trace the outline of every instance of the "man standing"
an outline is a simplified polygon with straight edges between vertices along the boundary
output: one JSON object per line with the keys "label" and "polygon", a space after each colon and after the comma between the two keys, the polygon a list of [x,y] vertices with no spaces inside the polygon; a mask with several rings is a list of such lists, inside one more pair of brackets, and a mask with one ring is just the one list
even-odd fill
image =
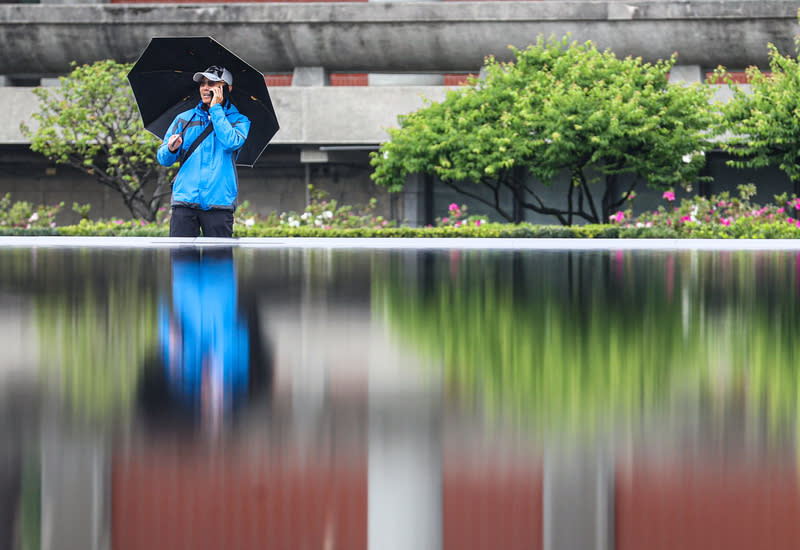
{"label": "man standing", "polygon": [[237,205],[238,185],[235,162],[238,152],[247,138],[250,127],[250,120],[238,111],[229,99],[233,84],[233,77],[227,68],[212,66],[202,72],[195,73],[193,80],[199,84],[200,103],[194,108],[176,116],[157,152],[158,163],[167,166],[182,162],[172,189],[170,237],[198,237],[201,231],[204,237],[233,237],[233,215]]}

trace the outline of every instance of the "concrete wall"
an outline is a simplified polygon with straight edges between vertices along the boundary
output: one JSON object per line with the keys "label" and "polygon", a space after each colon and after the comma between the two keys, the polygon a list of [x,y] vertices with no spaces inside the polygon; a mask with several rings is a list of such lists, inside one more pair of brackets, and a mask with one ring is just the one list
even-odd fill
{"label": "concrete wall", "polygon": [[[328,87],[324,86],[298,87],[275,87],[270,89],[270,95],[277,114],[281,127],[272,144],[295,144],[313,148],[319,145],[377,144],[389,138],[384,128],[397,125],[397,115],[413,112],[424,105],[424,97],[436,102],[444,98],[447,88],[442,86],[362,87]],[[19,130],[22,121],[36,129],[31,116],[38,108],[38,101],[32,92],[32,88],[0,87],[3,95],[4,124],[0,124],[0,144],[29,143]]]}
{"label": "concrete wall", "polygon": [[383,72],[478,71],[486,55],[493,54],[504,60],[510,58],[509,44],[524,48],[540,34],[561,36],[569,32],[578,41],[592,40],[622,56],[630,54],[654,61],[677,52],[682,63],[714,67],[718,64],[734,67],[767,64],[767,42],[774,42],[783,52],[793,51],[793,38],[798,31],[796,3],[778,0],[751,1],[627,2],[609,1],[475,2],[426,2],[191,4],[168,4],[0,5],[0,51],[15,53],[0,57],[0,74],[56,74],[68,72],[71,60],[81,63],[107,58],[134,62],[152,36],[210,35],[232,49],[262,72],[292,71],[297,67],[323,67],[328,70]]}

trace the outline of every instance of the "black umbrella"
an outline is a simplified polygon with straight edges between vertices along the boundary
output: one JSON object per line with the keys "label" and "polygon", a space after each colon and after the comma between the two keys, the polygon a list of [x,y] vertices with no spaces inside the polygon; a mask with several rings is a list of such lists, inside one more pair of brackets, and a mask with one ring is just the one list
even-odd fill
{"label": "black umbrella", "polygon": [[203,71],[211,65],[223,66],[233,74],[233,88],[231,100],[240,112],[249,118],[251,125],[248,137],[237,158],[237,165],[252,166],[280,127],[272,105],[263,74],[248,64],[211,37],[177,37],[173,38],[153,38],[128,74],[128,79],[134,94],[145,128],[162,139],[175,117],[182,112],[194,108],[200,101],[197,83],[193,81],[193,73]]}

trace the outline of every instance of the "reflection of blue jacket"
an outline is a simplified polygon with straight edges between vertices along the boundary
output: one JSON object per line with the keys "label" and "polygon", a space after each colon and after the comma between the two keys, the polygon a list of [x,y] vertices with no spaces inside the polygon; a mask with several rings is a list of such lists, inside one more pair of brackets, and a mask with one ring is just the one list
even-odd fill
{"label": "reflection of blue jacket", "polygon": [[[172,204],[179,204],[207,210],[213,208],[234,210],[238,192],[238,182],[236,173],[235,162],[238,151],[243,145],[249,133],[250,121],[229,102],[225,108],[218,104],[205,111],[200,102],[193,110],[185,111],[176,117],[166,134],[157,154],[158,162],[165,166],[169,166],[180,160],[181,153],[186,151],[209,123],[213,123],[213,129],[188,158],[179,171],[173,187]],[[180,150],[173,153],[169,151],[167,144],[170,136],[177,133],[183,133],[183,143]]]}
{"label": "reflection of blue jacket", "polygon": [[200,399],[203,380],[221,389],[226,407],[230,406],[235,398],[243,394],[248,387],[250,348],[247,320],[238,314],[236,277],[232,258],[203,257],[176,258],[173,262],[173,311],[171,315],[163,303],[159,313],[159,327],[161,352],[170,386],[188,403],[195,403]]}

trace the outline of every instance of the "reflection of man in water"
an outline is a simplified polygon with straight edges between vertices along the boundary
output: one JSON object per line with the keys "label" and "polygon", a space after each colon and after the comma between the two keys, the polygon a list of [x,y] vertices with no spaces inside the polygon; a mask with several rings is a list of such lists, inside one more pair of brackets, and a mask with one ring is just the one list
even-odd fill
{"label": "reflection of man in water", "polygon": [[155,363],[146,368],[143,395],[148,412],[155,413],[165,408],[192,416],[213,430],[219,428],[223,419],[270,378],[270,366],[265,360],[254,299],[248,299],[244,308],[238,307],[243,303],[238,291],[232,248],[226,247],[217,249],[180,249],[172,252],[172,308],[163,302],[159,309],[159,347]]}

